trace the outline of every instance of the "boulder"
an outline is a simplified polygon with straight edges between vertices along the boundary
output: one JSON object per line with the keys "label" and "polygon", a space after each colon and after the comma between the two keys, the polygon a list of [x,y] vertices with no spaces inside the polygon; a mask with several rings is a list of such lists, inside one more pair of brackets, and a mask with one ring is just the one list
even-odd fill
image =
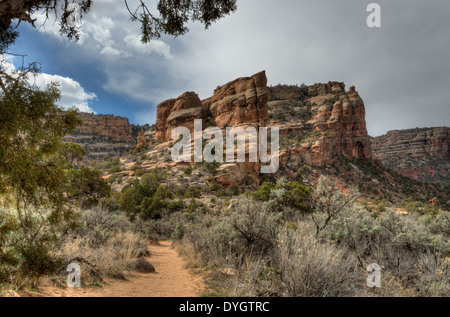
{"label": "boulder", "polygon": [[137,272],[140,273],[144,273],[146,274],[155,272],[155,269],[152,264],[151,264],[147,261],[143,259],[138,259],[134,264],[134,265],[133,269]]}

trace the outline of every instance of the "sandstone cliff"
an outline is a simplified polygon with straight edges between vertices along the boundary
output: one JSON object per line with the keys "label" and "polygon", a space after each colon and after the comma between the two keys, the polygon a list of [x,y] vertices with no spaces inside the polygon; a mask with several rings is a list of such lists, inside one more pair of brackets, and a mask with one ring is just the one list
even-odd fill
{"label": "sandstone cliff", "polygon": [[162,102],[157,109],[156,130],[157,128],[156,136],[157,140],[164,141],[170,140],[172,128],[180,127],[187,127],[193,132],[195,119],[202,119],[204,128],[206,125],[215,126],[221,128],[228,126],[249,125],[264,126],[268,118],[267,106],[268,94],[266,86],[268,82],[264,71],[251,77],[238,79],[228,83],[216,89],[213,96],[201,101],[196,93],[192,92],[187,92],[176,99],[172,99]]}
{"label": "sandstone cliff", "polygon": [[[216,89],[213,96],[202,101],[195,92],[187,92],[176,99],[171,99],[163,102],[157,107],[156,139],[163,142],[170,141],[172,130],[177,127],[187,127],[194,133],[194,119],[202,119],[203,128],[210,126],[222,128],[230,126],[252,126],[256,128],[267,125],[268,117],[267,99],[268,101],[267,79],[264,71],[249,77],[239,78]],[[237,163],[225,164],[219,168],[217,179],[218,183],[223,186],[230,186],[237,183],[242,183],[249,174],[257,181],[259,172],[259,163]]]}
{"label": "sandstone cliff", "polygon": [[71,135],[64,138],[64,141],[78,143],[86,149],[86,161],[99,160],[106,156],[120,156],[136,147],[136,140],[133,136],[131,126],[127,118],[108,115],[96,115],[85,113],[80,113],[79,117],[83,122],[81,126]]}
{"label": "sandstone cliff", "polygon": [[281,154],[282,162],[288,167],[298,166],[302,161],[309,165],[322,166],[331,163],[341,156],[351,159],[363,159],[368,160],[372,158],[372,153],[370,139],[367,133],[365,118],[365,105],[353,86],[346,93],[344,83],[330,82],[326,84],[317,84],[307,87],[307,93],[300,98],[280,100],[272,100],[268,103],[269,109],[270,125],[280,127],[280,133],[282,137],[282,150]]}
{"label": "sandstone cliff", "polygon": [[[176,127],[186,127],[193,131],[194,119],[202,119],[203,127],[212,126],[223,128],[230,126],[279,127],[282,138],[282,150],[279,154],[284,167],[296,169],[304,162],[310,165],[321,166],[331,163],[341,156],[351,159],[371,159],[372,155],[370,140],[366,128],[364,103],[352,86],[347,93],[343,83],[332,82],[310,86],[277,86],[268,88],[265,72],[261,72],[250,77],[240,78],[217,88],[213,96],[201,101],[194,92],[187,92],[176,99],[172,99],[162,102],[157,108],[156,137],[159,141],[166,142],[170,140],[172,129]],[[226,186],[243,183],[249,174],[258,181],[259,163],[240,164],[225,164],[220,167],[217,179],[220,185]]]}
{"label": "sandstone cliff", "polygon": [[404,175],[417,180],[426,181],[450,181],[450,128],[446,127],[441,128],[428,128],[391,131],[385,135],[378,137],[372,139],[373,154],[374,158],[379,160],[386,166]]}

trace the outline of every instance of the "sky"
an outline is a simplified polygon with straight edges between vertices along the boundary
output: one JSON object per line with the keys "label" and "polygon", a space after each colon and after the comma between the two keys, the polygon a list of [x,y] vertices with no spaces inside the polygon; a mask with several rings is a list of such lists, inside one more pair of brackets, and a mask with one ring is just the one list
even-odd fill
{"label": "sky", "polygon": [[[35,13],[37,29],[23,23],[19,28],[20,36],[11,49],[14,53],[27,55],[25,62],[39,62],[43,68],[38,80],[42,84],[58,80],[62,94],[60,105],[66,108],[74,105],[82,111],[128,117],[133,124],[155,123],[157,105],[164,100],[177,97],[186,91],[196,91],[201,99],[211,96],[215,88],[239,77],[247,77],[265,69],[269,85],[284,84],[310,84],[332,81],[345,82],[347,87],[354,85],[365,103],[367,127],[370,136],[379,136],[390,130],[423,127],[450,126],[450,7],[448,0],[277,0],[238,0],[236,12],[215,23],[207,30],[199,23],[189,24],[189,34],[176,38],[165,36],[148,44],[141,44],[139,24],[131,21],[123,1],[115,0],[94,0],[93,9],[83,18],[80,41],[71,41],[59,34],[59,26],[51,20],[42,25],[45,16]],[[366,21],[368,16],[367,7],[373,1],[381,6],[381,28],[368,28]],[[15,57],[11,61],[17,68],[22,61]]]}

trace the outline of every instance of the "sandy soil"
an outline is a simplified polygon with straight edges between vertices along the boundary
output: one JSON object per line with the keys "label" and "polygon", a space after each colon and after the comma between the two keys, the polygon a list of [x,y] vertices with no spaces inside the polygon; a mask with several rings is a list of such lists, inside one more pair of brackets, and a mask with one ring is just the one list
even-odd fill
{"label": "sandy soil", "polygon": [[165,241],[157,245],[149,245],[149,250],[152,256],[145,259],[156,268],[156,273],[146,274],[133,273],[133,277],[129,277],[127,281],[108,281],[108,284],[101,287],[88,287],[76,289],[63,289],[51,286],[47,286],[40,288],[40,296],[62,297],[195,297],[199,296],[204,288],[203,278],[199,275],[194,275],[183,267],[184,263],[170,243],[172,242]]}

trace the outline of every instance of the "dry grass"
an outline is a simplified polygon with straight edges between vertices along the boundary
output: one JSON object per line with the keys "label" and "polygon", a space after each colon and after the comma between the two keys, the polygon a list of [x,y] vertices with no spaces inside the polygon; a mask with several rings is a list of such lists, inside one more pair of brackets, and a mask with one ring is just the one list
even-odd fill
{"label": "dry grass", "polygon": [[67,238],[61,249],[56,254],[63,257],[69,261],[76,258],[81,258],[87,261],[81,264],[82,272],[82,280],[88,280],[105,276],[118,278],[122,278],[124,271],[128,270],[139,255],[146,246],[146,242],[142,237],[131,232],[119,232],[107,240],[105,244],[100,247],[91,247],[88,237],[71,237]]}
{"label": "dry grass", "polygon": [[315,239],[313,227],[305,224],[300,224],[297,230],[283,229],[279,235],[277,252],[281,279],[285,296],[306,297],[325,297],[348,296],[354,293],[354,286],[358,283],[357,265],[353,258],[347,255],[341,250],[329,244],[320,242]]}

